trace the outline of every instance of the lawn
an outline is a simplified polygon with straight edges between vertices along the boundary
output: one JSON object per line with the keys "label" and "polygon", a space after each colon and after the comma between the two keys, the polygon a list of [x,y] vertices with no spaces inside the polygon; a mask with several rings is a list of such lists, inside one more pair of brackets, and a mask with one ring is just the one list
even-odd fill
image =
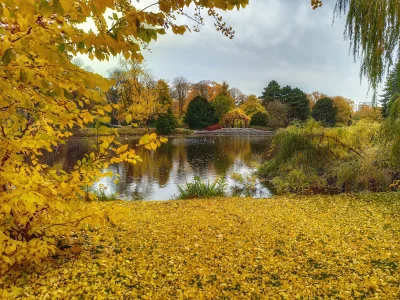
{"label": "lawn", "polygon": [[2,278],[3,298],[9,293],[30,299],[244,299],[298,299],[331,298],[335,299],[364,298],[400,299],[400,194],[367,194],[355,196],[343,195],[339,196],[279,197],[263,200],[236,198],[204,200],[189,200],[158,202],[103,203],[104,206],[113,205],[113,224],[101,229],[92,229],[83,235],[80,233],[69,239],[69,243],[77,243],[73,247],[62,250],[55,256],[39,266],[24,267],[24,271],[14,270]]}

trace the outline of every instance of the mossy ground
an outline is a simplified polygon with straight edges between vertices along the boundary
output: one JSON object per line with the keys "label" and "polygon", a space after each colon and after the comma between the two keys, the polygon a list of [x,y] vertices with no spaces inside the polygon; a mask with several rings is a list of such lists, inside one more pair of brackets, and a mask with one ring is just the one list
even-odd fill
{"label": "mossy ground", "polygon": [[96,204],[114,206],[114,224],[101,229],[93,229],[83,235],[77,232],[75,238],[79,245],[61,251],[55,256],[39,266],[24,267],[24,270],[14,270],[1,279],[1,287],[11,294],[10,298],[49,299],[283,299],[312,299],[316,298],[347,299],[357,298],[400,299],[400,194],[379,194],[300,197],[296,196],[278,197],[263,200],[236,198],[155,202],[120,202]]}

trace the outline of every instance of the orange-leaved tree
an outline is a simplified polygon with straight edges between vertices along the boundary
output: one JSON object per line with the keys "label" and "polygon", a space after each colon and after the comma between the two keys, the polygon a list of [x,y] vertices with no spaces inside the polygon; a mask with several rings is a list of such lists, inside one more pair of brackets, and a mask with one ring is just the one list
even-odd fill
{"label": "orange-leaved tree", "polygon": [[[216,24],[225,35],[232,36],[234,31],[226,27],[215,10],[246,7],[248,0],[221,0],[217,1],[199,0],[161,0],[146,8],[139,8],[129,0],[8,0],[0,2],[0,206],[0,273],[4,273],[11,265],[25,261],[39,261],[55,250],[55,237],[66,232],[75,226],[88,222],[95,222],[92,211],[86,211],[85,206],[79,204],[88,197],[82,189],[104,175],[99,170],[109,164],[124,161],[135,163],[141,159],[126,145],[119,145],[113,136],[99,137],[98,148],[80,160],[72,172],[58,172],[40,162],[40,156],[46,151],[50,151],[71,136],[73,128],[85,126],[90,123],[109,122],[108,113],[113,110],[112,104],[107,104],[105,93],[112,84],[100,76],[86,71],[70,62],[78,54],[87,55],[90,59],[107,60],[112,56],[122,54],[126,59],[142,61],[141,45],[145,45],[170,29],[176,34],[183,34],[189,27],[175,23],[175,15],[183,13],[184,8],[193,5],[199,10],[205,10],[216,19]],[[155,148],[161,141],[154,135],[146,135],[139,142],[149,148]],[[86,31],[80,26],[91,18],[96,28]],[[197,16],[197,22],[201,24],[203,19]]]}

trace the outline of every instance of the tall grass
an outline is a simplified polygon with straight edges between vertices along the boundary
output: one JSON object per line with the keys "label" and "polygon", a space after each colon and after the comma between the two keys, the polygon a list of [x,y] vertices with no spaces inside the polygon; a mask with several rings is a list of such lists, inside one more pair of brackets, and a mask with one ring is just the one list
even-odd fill
{"label": "tall grass", "polygon": [[193,183],[186,183],[186,186],[177,185],[179,192],[178,199],[185,199],[204,198],[221,197],[226,196],[226,191],[227,185],[223,179],[219,179],[211,183],[208,181],[204,183],[199,176],[195,176]]}
{"label": "tall grass", "polygon": [[86,192],[86,195],[85,200],[88,201],[96,201],[94,200],[101,201],[114,201],[119,200],[118,195],[118,193],[106,193],[107,188],[104,184],[100,184],[98,190],[95,190],[91,187],[87,186],[82,189]]}

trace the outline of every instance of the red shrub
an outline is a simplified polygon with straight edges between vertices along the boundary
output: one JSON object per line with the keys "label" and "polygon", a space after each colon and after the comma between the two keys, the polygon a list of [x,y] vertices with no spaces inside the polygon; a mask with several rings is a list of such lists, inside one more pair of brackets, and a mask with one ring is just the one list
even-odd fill
{"label": "red shrub", "polygon": [[222,129],[222,126],[219,124],[213,124],[215,125],[211,125],[205,128],[205,130],[210,131],[219,130],[217,129]]}

